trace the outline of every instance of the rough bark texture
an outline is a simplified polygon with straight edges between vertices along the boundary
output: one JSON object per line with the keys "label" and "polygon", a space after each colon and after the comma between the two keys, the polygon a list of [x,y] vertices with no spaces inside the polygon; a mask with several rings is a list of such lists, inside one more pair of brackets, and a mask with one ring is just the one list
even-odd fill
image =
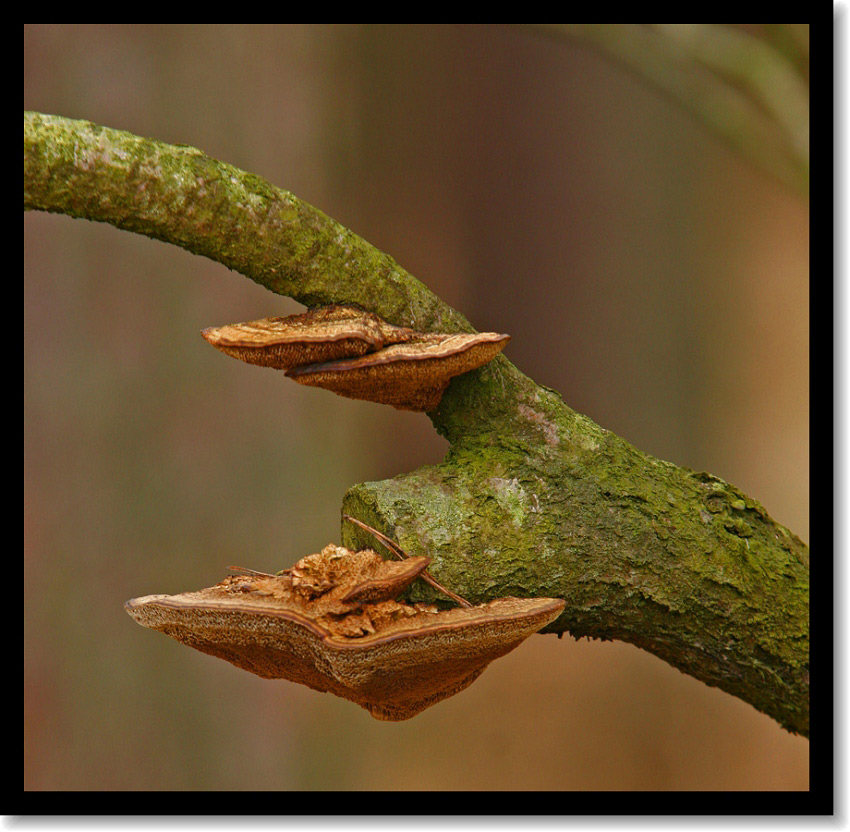
{"label": "rough bark texture", "polygon": [[[555,391],[537,385],[501,356],[482,369],[455,378],[430,419],[452,445],[445,461],[386,481],[354,485],[345,496],[342,510],[384,531],[412,555],[428,554],[436,578],[474,603],[505,596],[566,598],[566,610],[546,631],[630,642],[659,656],[682,671],[745,700],[793,732],[808,735],[808,546],[769,517],[759,504],[724,481],[653,458],[569,408]],[[389,257],[317,210],[262,179],[210,158],[192,147],[173,146],[85,122],[25,112],[25,209],[51,211],[103,222],[175,244],[208,257],[308,306],[355,302],[395,324],[425,331],[472,331],[471,325]],[[345,523],[341,540],[345,546],[375,545],[365,532]],[[426,586],[420,596],[435,599]]]}

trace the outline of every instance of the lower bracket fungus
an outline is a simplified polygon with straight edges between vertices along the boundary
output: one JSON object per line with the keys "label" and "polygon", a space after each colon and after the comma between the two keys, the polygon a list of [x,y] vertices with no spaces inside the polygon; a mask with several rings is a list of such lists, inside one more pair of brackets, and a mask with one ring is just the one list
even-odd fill
{"label": "lower bracket fungus", "polygon": [[354,701],[379,720],[404,720],[469,686],[493,660],[507,653],[561,614],[564,600],[503,598],[485,604],[441,610],[436,605],[398,600],[398,596],[427,568],[429,558],[411,557],[399,562],[386,561],[369,548],[355,552],[331,543],[318,554],[307,556],[276,576],[245,569],[204,590],[173,595],[149,595],[127,601],[124,608],[140,625],[160,631],[181,642],[265,678],[281,678]]}
{"label": "lower bracket fungus", "polygon": [[416,340],[391,345],[380,350],[357,357],[294,367],[285,374],[301,384],[322,387],[349,398],[366,400],[390,405],[398,409],[428,412],[437,407],[451,378],[484,365],[500,353],[510,337],[496,333],[422,335]]}
{"label": "lower bracket fungus", "polygon": [[350,305],[332,305],[311,310],[302,314],[209,328],[202,331],[203,337],[219,350],[249,363],[281,369],[298,383],[325,388],[343,396],[386,404],[403,410],[428,411],[437,407],[451,378],[482,366],[499,354],[510,339],[508,335],[496,333],[424,333],[390,324],[374,314]]}

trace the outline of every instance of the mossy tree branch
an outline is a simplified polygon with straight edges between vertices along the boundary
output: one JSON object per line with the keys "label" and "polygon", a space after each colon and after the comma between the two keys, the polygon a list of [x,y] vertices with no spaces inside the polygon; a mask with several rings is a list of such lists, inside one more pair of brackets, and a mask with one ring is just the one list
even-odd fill
{"label": "mossy tree branch", "polygon": [[[808,547],[773,521],[759,504],[719,478],[654,459],[566,406],[557,393],[534,383],[501,356],[482,369],[456,378],[430,417],[436,429],[452,443],[445,461],[386,481],[356,485],[345,496],[342,509],[393,536],[409,554],[429,554],[435,578],[474,602],[510,595],[566,598],[566,610],[548,631],[630,642],[651,652],[688,674],[745,700],[793,732],[808,734]],[[215,160],[188,146],[173,146],[85,122],[25,112],[25,209],[50,211],[104,222],[180,246],[226,265],[272,290],[310,306],[353,301],[396,324],[428,331],[472,331],[469,323],[386,255],[317,210],[262,179]],[[365,533],[346,523],[342,540],[348,546],[375,544]]]}

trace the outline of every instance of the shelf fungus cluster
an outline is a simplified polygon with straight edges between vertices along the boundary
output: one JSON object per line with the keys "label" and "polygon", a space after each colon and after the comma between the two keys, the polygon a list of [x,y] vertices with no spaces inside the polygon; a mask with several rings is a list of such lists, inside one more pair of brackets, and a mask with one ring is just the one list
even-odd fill
{"label": "shelf fungus cluster", "polygon": [[284,370],[287,376],[302,384],[321,387],[346,397],[388,404],[403,410],[428,411],[436,408],[451,378],[482,366],[498,355],[510,339],[508,335],[493,333],[422,333],[408,328],[391,325],[374,314],[351,305],[332,305],[311,310],[302,314],[208,328],[202,331],[203,337],[219,350],[249,363]]}
{"label": "shelf fungus cluster", "polygon": [[414,556],[399,562],[386,561],[370,548],[356,552],[331,544],[276,576],[244,569],[207,589],[175,595],[149,595],[127,601],[125,609],[139,624],[162,632],[183,643],[265,678],[282,678],[356,702],[380,720],[404,720],[469,686],[493,660],[504,655],[557,617],[564,607],[563,600],[503,598],[481,605],[442,610],[434,605],[397,600],[405,588],[424,573],[430,559]]}

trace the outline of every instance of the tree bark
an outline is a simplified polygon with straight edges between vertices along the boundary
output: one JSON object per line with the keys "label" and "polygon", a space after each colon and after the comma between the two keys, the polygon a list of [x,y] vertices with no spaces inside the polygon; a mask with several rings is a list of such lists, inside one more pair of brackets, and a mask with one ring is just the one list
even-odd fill
{"label": "tree bark", "polygon": [[[483,368],[455,378],[429,419],[451,445],[445,460],[386,481],[354,485],[344,497],[342,510],[382,530],[410,554],[433,557],[431,571],[439,581],[475,603],[506,596],[566,598],[566,610],[546,631],[604,639],[620,639],[648,650],[684,672],[743,699],[793,732],[808,735],[808,546],[770,518],[757,502],[719,478],[653,458],[569,408],[555,391],[537,385],[501,356]],[[174,146],[86,122],[25,112],[25,210],[44,210],[106,223],[180,246],[228,266],[272,290],[310,306],[354,302],[396,324],[426,331],[473,332],[470,323],[387,256],[315,208],[265,181],[186,146]],[[376,546],[366,533],[346,522],[341,541],[349,547]],[[422,586],[418,597],[434,600],[431,588]]]}

